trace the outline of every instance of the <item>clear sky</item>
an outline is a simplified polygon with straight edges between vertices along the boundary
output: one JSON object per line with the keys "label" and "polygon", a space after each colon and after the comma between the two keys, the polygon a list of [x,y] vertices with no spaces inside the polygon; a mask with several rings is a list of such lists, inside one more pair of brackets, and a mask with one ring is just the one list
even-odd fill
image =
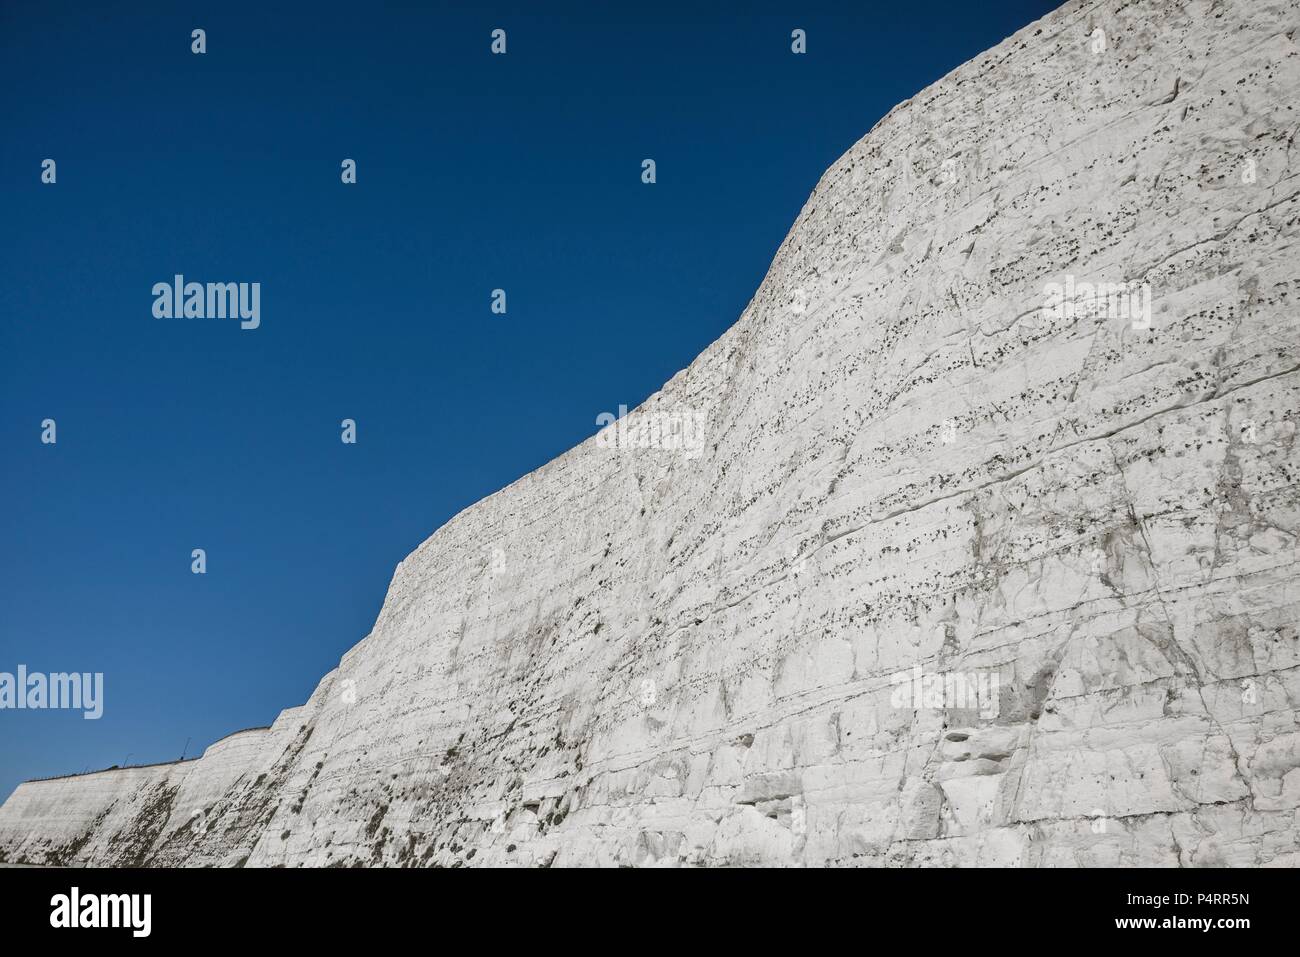
{"label": "clear sky", "polygon": [[[840,2],[338,3],[4,2],[0,7],[0,645],[0,670],[104,672],[104,717],[88,722],[79,712],[0,710],[0,798],[25,778],[176,758],[303,702],[344,651],[368,634],[396,563],[451,516],[595,433],[597,414],[637,405],[737,319],[821,173],[896,104],[1056,6],[1053,2]],[[196,281],[260,282],[260,327],[243,331],[237,321],[154,318],[152,287],[178,273]],[[506,29],[507,55],[490,54],[491,32]],[[206,550],[207,574],[191,573],[192,549]],[[357,161],[356,185],[340,182],[343,159]],[[807,31],[807,54],[791,53],[793,29]],[[340,441],[342,419],[357,421],[357,443]],[[192,29],[206,30],[207,53],[191,53]],[[490,312],[494,288],[506,290],[506,315]],[[641,183],[644,158],[656,160],[657,183]],[[41,443],[44,419],[56,420],[57,443]],[[55,184],[40,182],[45,158],[57,161]]]}

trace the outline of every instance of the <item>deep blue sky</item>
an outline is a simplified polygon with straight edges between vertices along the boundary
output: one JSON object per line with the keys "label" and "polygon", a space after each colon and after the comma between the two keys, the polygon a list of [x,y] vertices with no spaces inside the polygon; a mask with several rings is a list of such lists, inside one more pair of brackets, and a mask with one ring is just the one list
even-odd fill
{"label": "deep blue sky", "polygon": [[[105,672],[105,715],[0,710],[0,798],[23,778],[176,757],[296,705],[372,625],[395,564],[452,515],[592,435],[598,413],[636,406],[735,322],[820,174],[893,106],[1057,5],[1051,2],[785,3],[309,3],[71,3],[5,1],[0,7],[0,500],[0,670]],[[179,271],[194,280],[261,282],[262,327],[248,332],[227,320],[154,320],[150,287]],[[489,55],[492,28],[508,30],[508,55]],[[507,316],[488,311],[493,287],[508,291]],[[358,160],[358,185],[339,183],[343,158]],[[339,421],[357,419],[359,443],[341,444]],[[40,421],[58,421],[58,445],[40,444]],[[208,574],[190,574],[192,548],[207,549]],[[192,28],[207,29],[208,53],[190,53]],[[808,54],[789,52],[794,27],[808,31]],[[40,162],[57,160],[58,184],[40,184]],[[658,184],[640,183],[643,158],[657,160]]]}

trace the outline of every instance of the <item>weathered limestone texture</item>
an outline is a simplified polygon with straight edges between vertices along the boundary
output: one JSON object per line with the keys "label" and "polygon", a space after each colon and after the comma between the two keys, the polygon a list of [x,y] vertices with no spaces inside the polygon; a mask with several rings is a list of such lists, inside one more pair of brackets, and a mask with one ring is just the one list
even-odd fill
{"label": "weathered limestone texture", "polygon": [[[739,322],[625,421],[634,430],[696,414],[703,435],[611,446],[612,428],[455,517],[398,566],[377,623],[305,704],[186,763],[23,784],[0,810],[0,853],[14,860],[203,865],[1300,865],[1300,499],[1296,428],[1300,395],[1300,151],[1298,0],[1069,3],[896,108],[823,176]],[[1084,283],[1132,284],[1125,295],[1089,301]],[[1077,302],[1050,309],[1055,282]]]}

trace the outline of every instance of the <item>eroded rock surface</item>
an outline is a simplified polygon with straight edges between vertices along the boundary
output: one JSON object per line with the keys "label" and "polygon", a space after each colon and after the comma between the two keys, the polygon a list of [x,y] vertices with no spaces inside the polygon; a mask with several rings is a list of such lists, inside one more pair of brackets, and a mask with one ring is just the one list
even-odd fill
{"label": "eroded rock surface", "polygon": [[[300,709],[215,745],[198,761],[23,784],[0,811],[0,854],[12,860],[205,865],[678,865],[1295,865],[1300,863],[1300,592],[1297,421],[1300,392],[1300,181],[1296,174],[1300,79],[1297,2],[1123,2],[1069,3],[895,109],[824,175],[739,322],[626,420],[633,427],[690,412],[704,425],[699,448],[611,448],[594,438],[457,516],[399,565],[376,625]],[[1050,283],[1144,287],[1150,315],[1043,307]]]}

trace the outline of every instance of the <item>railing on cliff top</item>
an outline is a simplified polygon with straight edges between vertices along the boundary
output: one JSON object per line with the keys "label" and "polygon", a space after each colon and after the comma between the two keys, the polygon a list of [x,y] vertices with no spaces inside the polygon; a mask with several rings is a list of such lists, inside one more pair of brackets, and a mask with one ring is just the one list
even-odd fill
{"label": "railing on cliff top", "polygon": [[[23,783],[38,783],[98,774],[116,770],[132,770],[166,766],[197,761],[202,755],[190,758],[180,758],[169,761],[152,762],[134,765],[113,765],[109,767],[57,775],[27,779]],[[270,730],[271,725],[249,727],[232,732],[214,741],[209,745],[208,749],[223,741],[238,735],[256,731]]]}

